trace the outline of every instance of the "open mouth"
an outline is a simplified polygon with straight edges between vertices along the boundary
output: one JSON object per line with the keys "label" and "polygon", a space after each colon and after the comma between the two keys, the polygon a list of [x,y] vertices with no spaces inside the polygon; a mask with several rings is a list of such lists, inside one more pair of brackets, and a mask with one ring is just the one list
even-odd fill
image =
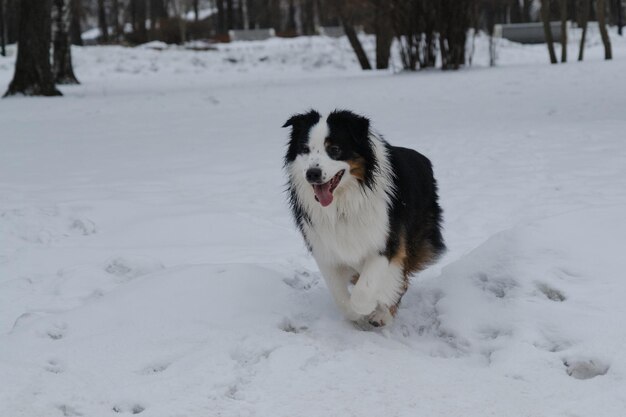
{"label": "open mouth", "polygon": [[322,184],[312,184],[313,189],[315,194],[315,199],[324,207],[325,207],[331,204],[333,199],[333,192],[338,185],[341,179],[344,174],[345,170],[341,170],[327,182]]}

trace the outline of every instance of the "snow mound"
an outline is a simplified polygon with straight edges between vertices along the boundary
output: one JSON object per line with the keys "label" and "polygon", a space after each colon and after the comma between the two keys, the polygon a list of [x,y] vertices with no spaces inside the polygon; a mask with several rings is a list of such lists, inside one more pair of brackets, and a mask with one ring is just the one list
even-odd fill
{"label": "snow mound", "polygon": [[[443,269],[442,276],[411,286],[393,327],[379,332],[362,332],[342,319],[317,274],[274,266],[234,264],[185,266],[166,268],[149,261],[112,259],[110,265],[125,264],[133,280],[75,309],[29,321],[2,337],[3,355],[0,370],[11,382],[0,399],[11,416],[54,415],[110,415],[128,413],[150,416],[195,415],[307,416],[332,415],[430,415],[536,415],[551,409],[556,416],[569,414],[618,416],[625,404],[624,383],[626,360],[620,352],[626,343],[623,273],[626,263],[622,255],[626,226],[622,220],[624,207],[580,211],[547,219],[499,233],[467,255]],[[489,402],[491,397],[504,397],[505,401]]]}

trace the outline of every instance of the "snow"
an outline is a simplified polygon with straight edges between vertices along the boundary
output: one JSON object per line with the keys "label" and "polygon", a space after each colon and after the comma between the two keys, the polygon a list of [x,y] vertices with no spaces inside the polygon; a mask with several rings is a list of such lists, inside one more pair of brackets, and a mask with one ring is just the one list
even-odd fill
{"label": "snow", "polygon": [[[626,42],[613,35],[614,61],[603,62],[601,47],[592,36],[584,63],[548,66],[545,47],[500,43],[498,68],[486,68],[486,41],[477,38],[475,67],[457,72],[429,71],[415,74],[360,71],[345,39],[307,38],[222,44],[217,51],[197,52],[174,48],[158,51],[144,48],[88,47],[73,49],[80,86],[62,87],[64,98],[9,98],[0,102],[0,415],[15,416],[308,416],[579,416],[622,417],[626,408],[625,306],[626,188],[625,100]],[[414,147],[432,158],[439,183],[449,252],[439,263],[415,277],[392,328],[363,332],[342,319],[290,218],[285,199],[282,160],[288,133],[280,127],[290,114],[312,107],[324,112],[339,106],[366,114],[392,144]],[[0,58],[0,85],[7,85],[13,73],[14,48],[9,58]]]}

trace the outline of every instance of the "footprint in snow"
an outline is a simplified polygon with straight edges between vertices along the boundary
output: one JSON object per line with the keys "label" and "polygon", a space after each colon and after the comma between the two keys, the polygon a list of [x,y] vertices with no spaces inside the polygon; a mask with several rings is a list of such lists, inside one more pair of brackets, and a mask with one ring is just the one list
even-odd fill
{"label": "footprint in snow", "polygon": [[87,236],[96,233],[96,227],[94,222],[89,219],[85,218],[76,218],[71,221],[70,228],[73,231],[84,236]]}
{"label": "footprint in snow", "polygon": [[165,268],[160,262],[149,258],[133,256],[120,256],[107,261],[104,267],[105,272],[120,278],[124,281],[129,281],[136,278]]}
{"label": "footprint in snow", "polygon": [[536,285],[537,289],[548,299],[552,301],[558,302],[562,302],[566,300],[566,298],[563,292],[545,283],[541,282],[537,282]]}
{"label": "footprint in snow", "polygon": [[144,375],[151,375],[155,374],[160,373],[166,370],[171,364],[170,362],[164,362],[158,363],[159,362],[152,364],[141,369],[138,373]]}
{"label": "footprint in snow", "polygon": [[112,410],[116,413],[124,413],[139,414],[145,410],[145,407],[142,406],[138,404],[118,404],[114,406],[113,405]]}
{"label": "footprint in snow", "polygon": [[61,411],[65,417],[79,417],[84,415],[81,413],[75,408],[66,404],[62,404],[58,406],[57,405],[57,409]]}
{"label": "footprint in snow", "polygon": [[295,271],[292,277],[283,278],[283,282],[292,288],[298,290],[302,290],[306,291],[317,285],[319,281],[319,277],[317,274],[313,274],[308,271],[304,270],[298,270],[300,271]]}
{"label": "footprint in snow", "polygon": [[308,326],[298,323],[286,317],[285,317],[278,326],[280,330],[284,331],[284,332],[297,334],[308,330]]}
{"label": "footprint in snow", "polygon": [[514,289],[518,287],[518,283],[512,278],[504,276],[490,276],[483,272],[476,274],[475,281],[482,290],[498,298],[507,298]]}
{"label": "footprint in snow", "polygon": [[59,323],[54,323],[45,333],[46,336],[55,341],[58,340],[63,339],[67,330],[67,324],[63,322],[57,322]]}
{"label": "footprint in snow", "polygon": [[58,361],[54,359],[51,359],[47,361],[45,366],[44,367],[45,370],[51,373],[55,374],[59,374],[63,372],[64,370],[63,368]]}

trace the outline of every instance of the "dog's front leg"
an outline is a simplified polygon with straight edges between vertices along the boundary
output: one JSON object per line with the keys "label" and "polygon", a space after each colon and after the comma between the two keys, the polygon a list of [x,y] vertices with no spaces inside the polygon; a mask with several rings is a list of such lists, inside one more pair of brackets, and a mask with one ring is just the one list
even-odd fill
{"label": "dog's front leg", "polygon": [[354,311],[350,305],[350,293],[348,290],[348,285],[353,278],[356,272],[351,268],[344,266],[328,265],[321,263],[317,263],[328,287],[335,301],[347,319],[351,321],[356,321],[362,318],[362,316]]}
{"label": "dog's front leg", "polygon": [[354,288],[350,297],[350,305],[352,310],[357,313],[365,316],[372,315],[377,309],[389,315],[389,308],[396,305],[403,292],[404,286],[404,272],[402,266],[394,262],[390,262],[387,257],[381,255],[377,255],[366,259],[359,278]]}

